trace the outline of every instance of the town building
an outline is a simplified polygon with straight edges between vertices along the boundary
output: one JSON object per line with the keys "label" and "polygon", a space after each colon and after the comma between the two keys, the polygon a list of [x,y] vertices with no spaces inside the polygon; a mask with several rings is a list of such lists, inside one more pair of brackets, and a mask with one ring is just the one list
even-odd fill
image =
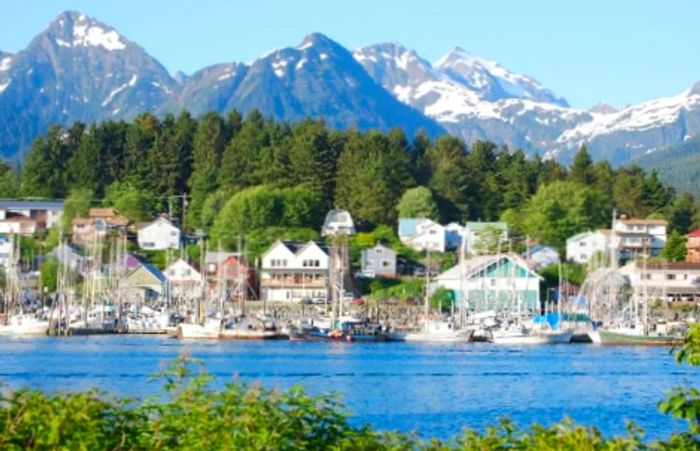
{"label": "town building", "polygon": [[192,265],[181,258],[167,266],[163,273],[168,280],[171,296],[175,298],[191,299],[201,297],[203,293],[204,282],[202,274]]}
{"label": "town building", "polygon": [[335,209],[329,211],[326,216],[322,229],[321,234],[323,237],[340,235],[351,235],[355,234],[355,229],[354,222],[350,213],[346,210],[341,210]]}
{"label": "town building", "polygon": [[700,263],[700,228],[697,228],[686,235],[686,263]]}
{"label": "town building", "polygon": [[84,246],[92,244],[104,239],[109,234],[124,235],[129,222],[127,218],[120,216],[111,208],[90,208],[87,218],[74,218],[71,223],[72,231],[72,242],[77,245]]}
{"label": "town building", "polygon": [[46,229],[55,225],[59,225],[63,214],[64,205],[64,201],[24,201],[0,200],[0,222],[12,216],[20,216],[31,219],[35,222],[35,227],[39,229]]}
{"label": "town building", "polygon": [[415,250],[422,251],[445,252],[447,245],[445,227],[432,220],[423,218],[399,218],[399,238],[402,243]]}
{"label": "town building", "polygon": [[4,235],[0,235],[0,265],[5,271],[6,275],[12,260],[14,251],[13,248],[13,240],[11,236]]}
{"label": "town building", "polygon": [[522,258],[535,270],[538,270],[542,268],[560,263],[560,259],[558,251],[554,247],[537,244],[528,249],[522,254]]}
{"label": "town building", "polygon": [[37,230],[37,221],[34,219],[18,213],[10,212],[5,212],[4,218],[0,219],[0,234],[30,236],[34,235]]}
{"label": "town building", "polygon": [[121,283],[122,288],[125,294],[126,301],[132,304],[142,303],[150,299],[155,299],[161,296],[167,295],[168,281],[164,274],[157,268],[153,265],[148,263],[141,263],[138,267],[128,272],[124,277]]}
{"label": "town building", "polygon": [[394,278],[397,274],[397,253],[391,249],[381,244],[378,244],[373,247],[362,251],[361,256],[361,275],[368,278],[381,277]]}
{"label": "town building", "polygon": [[57,259],[60,265],[68,268],[72,271],[77,273],[82,274],[84,270],[85,261],[85,257],[78,252],[77,249],[69,244],[61,243],[51,251],[50,255]]}
{"label": "town building", "polygon": [[180,245],[180,229],[176,227],[165,217],[161,217],[150,223],[139,225],[137,228],[137,240],[140,248],[146,250],[155,250],[178,249]]}
{"label": "town building", "polygon": [[620,272],[627,280],[634,296],[652,301],[664,299],[668,301],[690,301],[697,302],[700,298],[700,263],[674,262],[653,263],[642,260],[635,260],[620,268]]}
{"label": "town building", "polygon": [[267,250],[261,258],[260,279],[260,299],[269,302],[324,302],[329,300],[329,278],[330,258],[329,249],[325,246],[313,241],[303,244],[282,241],[278,241]]}
{"label": "town building", "polygon": [[[211,297],[218,297],[221,290],[225,290],[224,298],[238,301],[244,299],[257,298],[256,273],[255,266],[248,264],[246,260],[237,253],[227,253],[228,255],[214,267],[214,269],[208,273],[209,291]],[[212,269],[211,265],[208,269]]]}
{"label": "town building", "polygon": [[467,255],[491,254],[499,251],[508,252],[508,225],[504,222],[467,222],[464,228],[463,235],[465,242],[465,251]]}
{"label": "town building", "polygon": [[620,258],[628,259],[640,256],[658,256],[665,245],[667,240],[667,221],[658,219],[630,219],[622,218],[614,221],[613,229],[616,240],[615,244]]}
{"label": "town building", "polygon": [[530,311],[534,312],[539,311],[540,301],[540,284],[542,277],[535,273],[519,255],[506,253],[495,255],[480,255],[467,258],[450,269],[437,276],[430,288],[432,292],[438,287],[443,287],[453,292],[457,305],[461,305],[462,300],[466,301],[471,311],[484,311],[498,308],[524,312]]}
{"label": "town building", "polygon": [[600,230],[583,232],[575,235],[567,239],[566,244],[566,257],[569,262],[581,264],[586,264],[595,255],[601,253],[605,254],[610,251],[611,235],[611,231],[609,230]]}

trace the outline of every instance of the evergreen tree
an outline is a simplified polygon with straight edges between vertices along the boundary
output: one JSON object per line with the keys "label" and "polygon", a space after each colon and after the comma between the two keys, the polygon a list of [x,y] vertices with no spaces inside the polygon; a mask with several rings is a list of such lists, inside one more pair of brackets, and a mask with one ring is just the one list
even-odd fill
{"label": "evergreen tree", "polygon": [[588,185],[593,182],[592,165],[592,160],[590,155],[588,152],[587,147],[584,143],[574,158],[569,175],[569,179],[577,183]]}
{"label": "evergreen tree", "polygon": [[693,198],[688,192],[676,198],[668,207],[666,217],[668,224],[669,231],[676,231],[683,235],[687,234],[691,229],[693,225],[695,212],[696,212]]}
{"label": "evergreen tree", "polygon": [[676,262],[684,261],[686,256],[686,238],[676,230],[674,230],[670,234],[664,247],[661,251],[661,257],[669,261]]}
{"label": "evergreen tree", "polygon": [[68,181],[66,175],[67,163],[70,156],[67,148],[62,138],[63,130],[58,126],[49,128],[46,136],[37,138],[34,142],[26,157],[25,163],[22,174],[21,190],[24,195],[54,198],[64,197],[67,193]]}
{"label": "evergreen tree", "polygon": [[152,170],[150,164],[149,151],[152,149],[160,130],[160,123],[156,117],[149,113],[145,113],[135,118],[133,122],[127,128],[124,145],[122,178],[129,181],[133,186],[145,187],[156,174]]}
{"label": "evergreen tree", "polygon": [[397,207],[400,218],[426,218],[438,220],[438,212],[437,205],[430,190],[423,186],[419,186],[407,190],[403,195],[400,200]]}
{"label": "evergreen tree", "polygon": [[475,190],[470,184],[470,175],[466,167],[465,148],[461,141],[453,137],[444,136],[437,139],[435,143],[429,150],[426,156],[430,170],[430,188],[435,196],[440,216],[444,222],[463,221],[467,219],[471,205],[469,194]]}
{"label": "evergreen tree", "polygon": [[68,166],[68,174],[72,188],[82,188],[91,190],[96,192],[104,188],[101,184],[103,180],[104,163],[103,156],[103,144],[101,138],[98,134],[98,129],[94,123],[83,135],[77,150],[70,160]]}
{"label": "evergreen tree", "polygon": [[646,209],[651,213],[660,211],[668,206],[668,202],[672,199],[672,194],[660,181],[656,170],[652,169],[651,173],[643,179],[643,202]]}
{"label": "evergreen tree", "polygon": [[645,217],[648,211],[643,202],[644,192],[644,188],[643,171],[637,166],[628,166],[618,169],[613,185],[613,202],[618,214],[624,214],[630,217]]}

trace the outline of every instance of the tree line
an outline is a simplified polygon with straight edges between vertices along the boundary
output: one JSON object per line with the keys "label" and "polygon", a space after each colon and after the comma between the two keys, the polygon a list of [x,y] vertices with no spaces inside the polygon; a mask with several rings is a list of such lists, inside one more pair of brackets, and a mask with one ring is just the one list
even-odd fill
{"label": "tree line", "polygon": [[669,219],[670,228],[683,234],[700,222],[698,203],[690,194],[679,194],[661,182],[655,171],[647,172],[635,165],[614,168],[606,161],[593,162],[583,145],[570,168],[536,155],[529,157],[521,150],[502,147],[487,141],[478,141],[469,146],[456,137],[447,135],[432,139],[422,132],[410,137],[398,128],[387,132],[330,129],[322,120],[307,120],[290,124],[279,122],[254,111],[244,117],[235,111],[225,115],[210,113],[196,119],[186,112],[158,117],[146,112],[130,121],[107,121],[88,125],[78,122],[66,127],[55,126],[34,141],[19,172],[6,164],[0,168],[0,197],[28,196],[63,198],[81,190],[115,205],[120,203],[120,195],[129,196],[121,205],[143,204],[141,210],[131,213],[139,218],[170,210],[179,216],[182,204],[174,196],[187,195],[185,222],[189,229],[203,229],[223,239],[229,248],[237,234],[262,233],[269,228],[303,230],[318,229],[327,208],[348,208],[360,228],[369,230],[379,225],[395,225],[400,213],[421,214],[445,222],[506,220],[516,233],[527,234],[545,243],[562,246],[566,237],[584,230],[609,226],[613,210],[631,217],[659,217]]}

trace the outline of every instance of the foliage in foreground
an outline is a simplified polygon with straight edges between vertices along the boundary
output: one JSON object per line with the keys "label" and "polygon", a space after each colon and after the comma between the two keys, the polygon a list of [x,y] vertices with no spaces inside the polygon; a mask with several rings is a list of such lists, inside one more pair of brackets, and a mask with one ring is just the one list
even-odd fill
{"label": "foliage in foreground", "polygon": [[[599,430],[575,425],[570,420],[548,427],[537,425],[522,430],[506,419],[482,432],[467,429],[459,436],[446,441],[436,439],[424,440],[415,435],[372,430],[369,426],[356,427],[349,422],[347,413],[334,395],[311,397],[298,387],[285,391],[271,390],[235,381],[218,390],[211,386],[212,379],[195,360],[183,357],[176,360],[161,374],[167,396],[138,403],[129,399],[119,399],[94,390],[81,393],[46,394],[26,389],[4,394],[0,400],[0,449],[102,449],[121,450],[144,449],[260,449],[409,450],[442,450],[453,449],[476,450],[605,450],[698,449],[700,445],[700,397],[697,390],[676,388],[660,406],[661,410],[689,423],[688,431],[673,435],[665,441],[644,443],[642,430],[629,424],[627,435],[607,438]],[[700,366],[700,326],[691,328],[685,345],[676,353],[677,361]]]}

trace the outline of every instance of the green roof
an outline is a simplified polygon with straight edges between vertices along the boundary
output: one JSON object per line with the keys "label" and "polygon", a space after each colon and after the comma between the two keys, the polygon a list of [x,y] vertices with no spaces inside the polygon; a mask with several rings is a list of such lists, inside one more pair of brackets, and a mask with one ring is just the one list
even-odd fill
{"label": "green roof", "polygon": [[495,229],[496,230],[507,231],[508,227],[507,223],[503,222],[467,222],[466,227],[471,231],[479,232],[480,231],[491,230]]}

